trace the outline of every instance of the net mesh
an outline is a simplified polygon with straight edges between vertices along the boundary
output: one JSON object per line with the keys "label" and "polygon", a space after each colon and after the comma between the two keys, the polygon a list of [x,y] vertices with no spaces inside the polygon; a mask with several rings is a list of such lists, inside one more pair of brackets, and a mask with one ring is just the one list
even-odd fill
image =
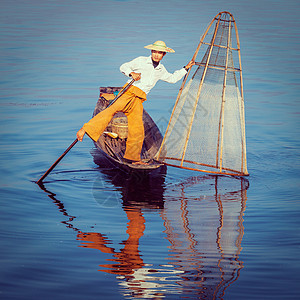
{"label": "net mesh", "polygon": [[[218,173],[236,173],[240,175],[248,175],[246,167],[245,136],[245,131],[243,98],[241,92],[241,70],[239,54],[237,43],[238,38],[235,29],[233,16],[228,13],[221,13],[215,19],[212,32],[204,36],[201,46],[207,46],[201,62],[196,62],[197,68],[191,78],[184,81],[183,86],[179,93],[164,139],[158,159],[175,166],[196,169],[200,171],[214,171]],[[210,35],[210,42],[205,42],[206,37]]]}

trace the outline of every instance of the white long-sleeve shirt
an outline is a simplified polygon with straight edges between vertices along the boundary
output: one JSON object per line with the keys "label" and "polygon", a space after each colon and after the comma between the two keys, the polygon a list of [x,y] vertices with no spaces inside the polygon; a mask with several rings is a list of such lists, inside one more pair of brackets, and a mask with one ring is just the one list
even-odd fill
{"label": "white long-sleeve shirt", "polygon": [[181,79],[187,72],[184,68],[176,71],[172,74],[167,71],[163,64],[159,63],[155,69],[153,65],[151,56],[147,57],[141,56],[136,58],[129,62],[125,63],[120,66],[120,71],[127,76],[132,72],[141,73],[141,79],[133,84],[135,86],[139,88],[147,94],[148,94],[155,85],[158,80],[162,80],[171,83],[175,83]]}

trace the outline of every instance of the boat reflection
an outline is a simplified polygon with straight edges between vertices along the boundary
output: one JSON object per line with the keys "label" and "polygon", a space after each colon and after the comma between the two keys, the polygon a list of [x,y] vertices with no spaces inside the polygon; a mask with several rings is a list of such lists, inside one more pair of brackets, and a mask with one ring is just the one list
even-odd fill
{"label": "boat reflection", "polygon": [[148,208],[150,209],[163,208],[164,203],[163,196],[165,191],[165,187],[166,165],[149,173],[138,172],[126,173],[123,172],[118,169],[112,168],[112,164],[102,155],[96,150],[98,152],[92,152],[95,164],[99,165],[101,173],[105,175],[107,181],[113,184],[116,189],[121,192],[121,197],[118,195],[116,199],[107,199],[107,196],[103,201],[103,188],[105,185],[103,178],[103,176],[99,176],[94,183],[93,190],[93,194],[96,201],[102,206],[114,206],[113,200],[120,202],[124,208],[136,209],[137,208]]}
{"label": "boat reflection", "polygon": [[[178,184],[166,186],[164,176],[126,177],[118,172],[110,170],[109,172],[103,171],[110,179],[113,184],[121,190],[123,208],[128,218],[127,229],[128,239],[120,243],[123,248],[118,251],[109,245],[114,243],[101,233],[89,232],[79,232],[77,237],[83,247],[97,249],[104,253],[108,253],[112,255],[105,264],[100,265],[100,271],[116,275],[124,296],[135,298],[146,298],[161,299],[170,294],[182,294],[185,298],[216,299],[222,299],[227,288],[238,279],[243,263],[239,258],[244,231],[243,222],[243,214],[245,210],[247,197],[246,192],[249,185],[247,180],[228,177],[204,176],[193,177]],[[146,220],[143,212],[148,209],[156,210],[162,219],[166,238],[169,243],[165,252],[159,247],[158,253],[166,257],[156,258],[160,263],[145,262],[139,246],[146,240],[140,238],[144,235]],[[150,245],[154,249],[157,245]],[[96,183],[93,189],[97,189]]]}

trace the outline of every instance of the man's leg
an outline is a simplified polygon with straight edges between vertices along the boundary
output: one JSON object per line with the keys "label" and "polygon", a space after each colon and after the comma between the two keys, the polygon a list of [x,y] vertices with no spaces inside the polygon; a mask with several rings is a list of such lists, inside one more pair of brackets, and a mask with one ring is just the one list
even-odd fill
{"label": "man's leg", "polygon": [[126,149],[124,157],[126,159],[137,161],[141,161],[141,152],[143,144],[145,133],[144,135],[143,114],[143,107],[141,98],[136,97],[133,101],[130,111],[125,113],[127,117],[128,121],[128,136],[126,144]]}
{"label": "man's leg", "polygon": [[105,109],[92,118],[89,122],[84,124],[82,128],[78,131],[77,136],[79,140],[82,134],[82,138],[85,132],[95,141],[97,141],[113,117],[116,112],[124,110],[124,109],[132,99],[133,97],[132,93],[124,93],[116,102],[109,107]]}

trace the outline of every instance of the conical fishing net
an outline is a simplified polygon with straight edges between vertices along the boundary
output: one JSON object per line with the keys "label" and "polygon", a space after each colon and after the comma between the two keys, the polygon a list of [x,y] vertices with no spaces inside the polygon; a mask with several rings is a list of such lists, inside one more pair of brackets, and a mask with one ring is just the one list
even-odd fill
{"label": "conical fishing net", "polygon": [[[222,12],[214,18],[200,42],[193,58],[196,63],[196,70],[193,75],[190,71],[184,80],[176,101],[157,160],[173,166],[213,173],[219,173],[237,175],[248,175],[246,164],[245,126],[241,62],[238,36],[235,21],[230,13]],[[201,45],[204,52],[201,62],[195,61]]]}

